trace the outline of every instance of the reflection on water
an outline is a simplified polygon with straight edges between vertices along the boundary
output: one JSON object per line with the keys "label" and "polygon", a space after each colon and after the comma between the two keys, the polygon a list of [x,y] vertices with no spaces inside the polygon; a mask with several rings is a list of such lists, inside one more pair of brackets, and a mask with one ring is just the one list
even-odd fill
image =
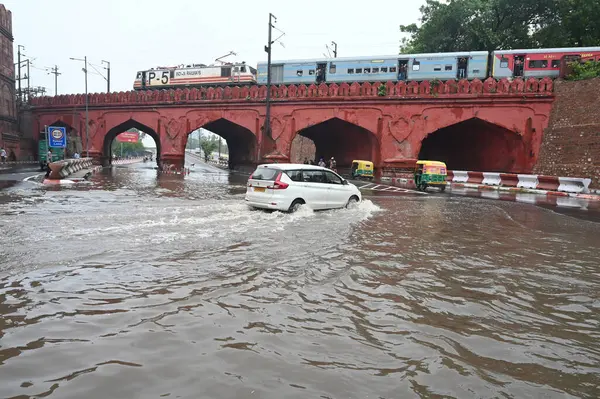
{"label": "reflection on water", "polygon": [[598,261],[600,226],[525,204],[443,196],[402,196],[366,199],[357,209],[314,213],[306,208],[292,215],[247,210],[243,203],[245,177],[216,172],[195,172],[185,178],[160,175],[142,166],[117,169],[111,174],[95,176],[90,185],[55,191],[38,190],[28,201],[11,202],[0,213],[2,237],[0,275],[0,397],[121,398],[175,397],[240,398],[479,398],[598,397],[600,353],[600,267]]}

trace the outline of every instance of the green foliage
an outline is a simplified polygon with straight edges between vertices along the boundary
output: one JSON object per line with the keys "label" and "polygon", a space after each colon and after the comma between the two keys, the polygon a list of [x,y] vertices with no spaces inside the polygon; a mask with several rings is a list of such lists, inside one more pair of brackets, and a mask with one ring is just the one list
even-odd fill
{"label": "green foliage", "polygon": [[118,156],[123,156],[139,154],[143,153],[145,150],[143,145],[141,141],[135,143],[127,142],[120,142],[117,140],[113,140],[111,148],[112,148],[112,153]]}
{"label": "green foliage", "polygon": [[383,97],[387,95],[387,90],[385,84],[381,83],[378,88],[378,96],[379,96]]}
{"label": "green foliage", "polygon": [[490,51],[501,49],[578,46],[591,46],[600,45],[600,2],[595,0],[451,0],[447,1],[428,0],[421,8],[420,24],[401,25],[400,30],[410,36],[402,41],[401,53],[471,51]]}
{"label": "green foliage", "polygon": [[210,158],[211,154],[216,150],[218,149],[218,143],[213,141],[205,140],[204,139],[201,143],[201,148],[204,153],[205,157],[206,158]]}
{"label": "green foliage", "polygon": [[575,62],[568,64],[572,68],[572,72],[568,77],[567,75],[567,80],[582,80],[595,78],[600,76],[600,62],[596,61],[588,61],[584,63]]}

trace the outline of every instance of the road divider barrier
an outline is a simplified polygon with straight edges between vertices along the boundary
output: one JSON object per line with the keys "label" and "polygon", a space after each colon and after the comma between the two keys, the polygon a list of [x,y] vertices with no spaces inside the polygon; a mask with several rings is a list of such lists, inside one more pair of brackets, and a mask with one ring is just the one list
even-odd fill
{"label": "road divider barrier", "polygon": [[138,157],[134,158],[120,159],[112,160],[111,164],[114,165],[124,165],[136,163],[143,161],[144,158],[142,157]]}
{"label": "road divider barrier", "polygon": [[180,168],[176,168],[172,165],[167,165],[161,169],[159,169],[159,173],[169,175],[189,175],[191,171],[189,167]]}
{"label": "road divider barrier", "polygon": [[553,176],[522,174],[511,174],[491,172],[453,171],[448,171],[446,181],[451,184],[473,184],[477,185],[501,187],[556,192],[581,194],[584,193],[589,193],[589,187],[592,179],[587,178],[557,177]]}
{"label": "road divider barrier", "polygon": [[49,164],[50,172],[47,178],[53,180],[58,180],[66,178],[74,173],[84,169],[92,168],[92,158],[81,158],[77,159],[68,159],[51,163]]}

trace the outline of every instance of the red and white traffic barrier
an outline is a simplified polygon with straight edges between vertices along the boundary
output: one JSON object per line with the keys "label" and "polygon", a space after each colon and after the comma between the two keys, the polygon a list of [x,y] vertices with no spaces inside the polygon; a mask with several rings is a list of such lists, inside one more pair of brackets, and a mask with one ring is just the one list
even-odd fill
{"label": "red and white traffic barrier", "polygon": [[134,158],[124,159],[112,160],[112,165],[124,165],[136,163],[141,162],[143,159],[143,157],[139,157],[141,158]]}
{"label": "red and white traffic barrier", "polygon": [[178,169],[172,167],[172,165],[169,165],[162,169],[159,169],[159,173],[169,175],[189,175],[190,173],[190,168],[186,167]]}
{"label": "red and white traffic barrier", "polygon": [[517,174],[511,174],[491,172],[457,171],[448,171],[446,181],[452,184],[468,184],[503,187],[534,190],[558,192],[571,193],[588,193],[591,179],[587,178],[582,178],[560,177],[541,175]]}

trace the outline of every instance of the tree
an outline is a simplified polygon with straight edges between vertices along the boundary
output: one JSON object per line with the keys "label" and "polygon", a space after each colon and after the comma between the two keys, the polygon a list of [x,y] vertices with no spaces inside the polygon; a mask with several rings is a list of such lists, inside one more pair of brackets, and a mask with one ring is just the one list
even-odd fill
{"label": "tree", "polygon": [[491,51],[499,49],[577,46],[590,46],[600,44],[600,28],[597,22],[600,17],[600,3],[596,0],[452,0],[446,1],[426,0],[426,4],[420,8],[421,15],[420,24],[401,25],[400,30],[410,36],[402,41],[401,53],[445,52],[462,51]]}
{"label": "tree", "polygon": [[140,141],[134,143],[130,142],[120,142],[117,140],[113,140],[111,148],[112,149],[112,153],[118,156],[138,155],[143,154],[145,150],[142,142]]}
{"label": "tree", "polygon": [[204,153],[205,159],[206,160],[208,160],[213,152],[218,148],[218,144],[216,142],[208,140],[203,140],[201,143],[201,148]]}

